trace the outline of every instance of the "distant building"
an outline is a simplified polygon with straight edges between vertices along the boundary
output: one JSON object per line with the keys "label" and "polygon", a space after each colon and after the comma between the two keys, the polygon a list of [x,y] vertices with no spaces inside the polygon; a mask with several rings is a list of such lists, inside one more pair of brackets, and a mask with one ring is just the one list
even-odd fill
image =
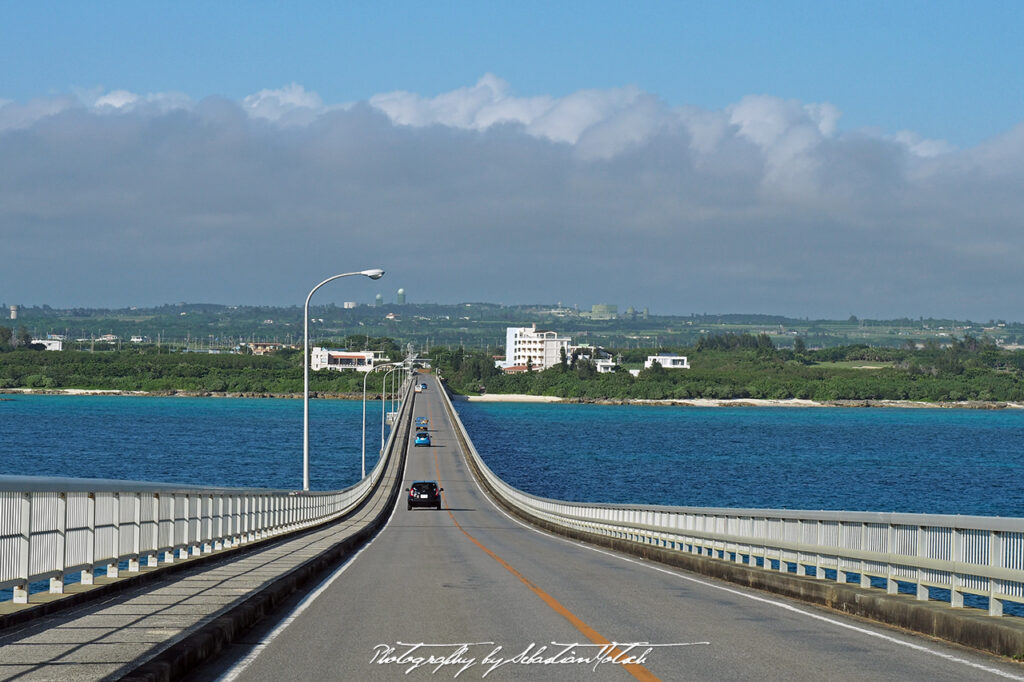
{"label": "distant building", "polygon": [[16,320],[19,307],[18,305],[10,305],[9,309],[10,311],[10,320]]}
{"label": "distant building", "polygon": [[643,368],[650,369],[654,362],[658,362],[664,369],[690,369],[687,356],[663,354],[662,355],[648,356]]}
{"label": "distant building", "polygon": [[613,320],[618,318],[617,306],[612,304],[595,304],[592,307],[589,317],[594,320]]}
{"label": "distant building", "polygon": [[282,349],[286,346],[282,343],[272,342],[250,342],[250,343],[243,344],[252,351],[253,355],[262,356],[266,355]]}
{"label": "distant building", "polygon": [[399,288],[397,292],[397,305],[405,305],[406,301],[405,292],[404,288]]}
{"label": "distant building", "polygon": [[561,361],[563,350],[567,356],[571,338],[559,336],[556,331],[538,330],[535,324],[530,327],[511,327],[506,329],[506,353],[505,360],[496,364],[507,372],[512,368],[529,365],[538,370],[548,369]]}
{"label": "distant building", "polygon": [[372,371],[376,363],[385,359],[382,352],[376,351],[351,351],[339,349],[331,349],[320,347],[315,347],[311,350],[310,361],[310,368],[315,371],[323,369],[342,370],[350,369],[365,372]]}
{"label": "distant building", "polygon": [[597,373],[612,373],[617,363],[614,359],[600,359],[595,362]]}
{"label": "distant building", "polygon": [[379,307],[383,306],[383,295],[381,294],[377,294],[375,298],[375,307]]}
{"label": "distant building", "polygon": [[356,302],[347,301],[343,303],[343,309],[354,309],[358,307],[358,303]]}
{"label": "distant building", "polygon": [[64,339],[56,339],[48,338],[46,339],[32,339],[31,343],[34,345],[42,345],[48,351],[59,351],[63,350]]}

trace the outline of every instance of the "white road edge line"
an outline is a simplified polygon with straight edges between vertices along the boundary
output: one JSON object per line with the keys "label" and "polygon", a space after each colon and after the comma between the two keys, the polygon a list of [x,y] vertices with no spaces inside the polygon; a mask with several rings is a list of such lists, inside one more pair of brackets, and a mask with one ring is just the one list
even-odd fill
{"label": "white road edge line", "polygon": [[719,590],[741,597],[773,606],[798,614],[872,637],[938,657],[952,662],[959,663],[1001,677],[1024,682],[1024,677],[977,663],[921,645],[906,641],[822,615],[809,612],[786,603],[748,593],[693,577],[646,562],[641,561],[580,542],[544,531],[513,517],[492,500],[490,495],[481,487],[477,477],[473,476],[473,481],[484,497],[502,514],[515,523],[529,530],[553,539],[653,570],[688,581]]}
{"label": "white road edge line", "polygon": [[[369,541],[325,579],[295,607],[282,622],[257,643],[248,654],[223,675],[217,678],[217,682],[234,682],[246,669],[274,640],[282,632],[294,621],[325,591],[338,579],[359,556],[375,542],[380,535],[390,524],[402,500],[400,493],[396,498],[392,511],[387,521],[374,535]],[[401,473],[401,480],[405,481],[405,465]]]}

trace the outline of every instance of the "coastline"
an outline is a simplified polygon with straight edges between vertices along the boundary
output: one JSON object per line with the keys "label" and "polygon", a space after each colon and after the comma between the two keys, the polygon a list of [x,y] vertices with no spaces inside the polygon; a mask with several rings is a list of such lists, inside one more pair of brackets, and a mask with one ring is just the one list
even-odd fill
{"label": "coastline", "polygon": [[671,406],[688,407],[791,407],[795,408],[848,407],[885,407],[941,409],[1024,409],[1024,403],[994,401],[932,402],[895,400],[851,400],[817,401],[802,399],[758,399],[748,398],[726,399],[611,399],[567,398],[518,394],[484,394],[477,396],[459,396],[455,398],[473,402],[502,402],[629,405]]}
{"label": "coastline", "polygon": [[[0,388],[0,395],[50,395],[73,396],[123,396],[146,397],[200,397],[223,398],[256,398],[303,399],[303,393],[228,392],[186,391],[131,391],[111,389],[46,389],[24,388]],[[310,399],[362,400],[362,393],[325,393],[310,391]],[[367,394],[367,399],[379,400],[379,393]]]}
{"label": "coastline", "polygon": [[[472,402],[504,402],[556,404],[635,405],[689,407],[778,407],[801,408],[841,407],[858,408],[987,409],[1024,409],[1024,403],[999,401],[932,402],[901,400],[848,400],[816,401],[804,399],[756,399],[752,398],[720,399],[697,398],[691,399],[614,399],[568,398],[522,394],[498,394],[466,395],[452,394],[453,400]],[[0,388],[0,395],[55,395],[78,396],[102,395],[111,396],[166,397],[257,398],[301,399],[303,394],[247,393],[185,391],[164,391],[156,392],[97,389],[60,389]],[[310,392],[310,398],[322,399],[361,400],[363,394]]]}

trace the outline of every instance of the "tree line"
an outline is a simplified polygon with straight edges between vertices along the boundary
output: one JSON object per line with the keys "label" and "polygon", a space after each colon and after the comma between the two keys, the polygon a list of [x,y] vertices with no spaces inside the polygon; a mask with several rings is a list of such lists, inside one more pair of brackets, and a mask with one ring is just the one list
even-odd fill
{"label": "tree line", "polygon": [[621,365],[642,362],[649,352],[606,349],[621,362],[612,373],[597,374],[593,361],[579,359],[574,363],[566,359],[545,371],[505,374],[495,367],[492,355],[476,351],[435,349],[430,353],[453,390],[466,393],[515,393],[585,399],[806,399],[820,401],[854,400],[971,401],[1024,401],[1024,352],[1000,349],[988,340],[968,336],[941,347],[933,343],[895,348],[857,345],[811,350],[798,341],[793,348],[777,348],[766,335],[727,334],[700,338],[694,346],[660,350],[689,356],[691,370],[668,370],[656,364],[634,376]]}
{"label": "tree line", "polygon": [[[650,349],[603,349],[618,362],[614,372],[598,373],[593,359],[584,355],[563,356],[554,367],[541,371],[505,375],[495,364],[492,351],[434,347],[428,355],[453,390],[463,393],[515,393],[585,399],[758,399],[966,401],[1024,401],[1024,352],[1001,349],[988,339],[966,336],[942,345],[909,343],[900,348],[856,345],[809,350],[798,338],[793,347],[777,348],[766,335],[726,334],[701,337],[693,346],[658,349],[689,356],[691,370],[666,369],[657,364],[634,377],[626,368],[642,364]],[[0,389],[82,389],[126,391],[295,395],[303,391],[302,351],[286,349],[267,356],[173,352],[151,348],[98,352],[37,350],[22,333],[0,326]],[[354,371],[323,370],[311,373],[311,392],[343,395],[361,393],[364,375]],[[351,337],[343,340],[348,346],[383,349],[393,358],[401,357],[397,342],[387,337]],[[367,391],[380,392],[381,374],[374,373],[367,379]]]}

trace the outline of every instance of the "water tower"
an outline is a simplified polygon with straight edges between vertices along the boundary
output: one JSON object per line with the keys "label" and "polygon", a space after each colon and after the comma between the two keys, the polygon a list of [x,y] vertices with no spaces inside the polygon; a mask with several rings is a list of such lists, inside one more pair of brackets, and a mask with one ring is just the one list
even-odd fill
{"label": "water tower", "polygon": [[17,305],[10,305],[10,319],[12,320],[16,320],[17,318],[17,313],[19,306]]}
{"label": "water tower", "polygon": [[378,293],[375,298],[375,307],[379,307],[383,306],[383,295]]}
{"label": "water tower", "polygon": [[399,288],[397,292],[397,305],[404,305],[406,301],[404,288]]}

